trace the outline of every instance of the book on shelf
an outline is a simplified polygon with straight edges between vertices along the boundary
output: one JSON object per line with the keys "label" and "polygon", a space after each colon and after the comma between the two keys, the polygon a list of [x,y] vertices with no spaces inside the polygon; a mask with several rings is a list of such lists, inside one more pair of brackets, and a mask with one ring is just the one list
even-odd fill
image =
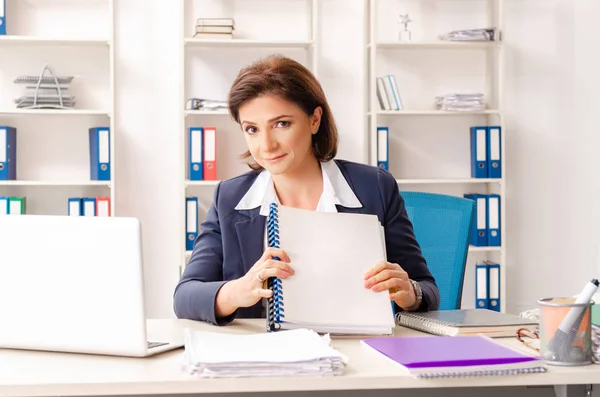
{"label": "book on shelf", "polygon": [[211,39],[232,39],[235,28],[234,25],[234,20],[230,18],[198,18],[195,28],[194,38]]}

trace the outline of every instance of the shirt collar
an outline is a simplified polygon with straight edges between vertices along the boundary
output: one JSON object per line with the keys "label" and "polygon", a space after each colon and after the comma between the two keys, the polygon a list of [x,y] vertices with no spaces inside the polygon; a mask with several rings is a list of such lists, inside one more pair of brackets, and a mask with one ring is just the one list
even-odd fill
{"label": "shirt collar", "polygon": [[[321,162],[321,167],[323,179],[323,191],[317,207],[317,211],[337,212],[335,205],[339,205],[350,208],[361,208],[362,205],[349,185],[340,170],[337,164],[333,161]],[[257,177],[254,183],[240,201],[235,208],[237,210],[248,210],[261,207],[260,214],[267,217],[269,210],[269,206],[272,202],[279,204],[271,176],[268,171],[263,170]]]}

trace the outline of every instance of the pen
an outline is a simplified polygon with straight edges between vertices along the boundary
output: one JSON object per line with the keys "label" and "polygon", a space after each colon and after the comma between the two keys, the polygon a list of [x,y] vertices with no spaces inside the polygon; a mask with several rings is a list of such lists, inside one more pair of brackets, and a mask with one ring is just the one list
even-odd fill
{"label": "pen", "polygon": [[563,361],[562,356],[563,358],[570,352],[572,341],[576,334],[584,312],[586,308],[584,304],[588,303],[597,290],[600,283],[597,279],[591,279],[586,285],[575,301],[575,305],[580,304],[580,306],[572,307],[560,324],[554,336],[548,345],[548,350],[555,354],[553,359],[559,361]]}

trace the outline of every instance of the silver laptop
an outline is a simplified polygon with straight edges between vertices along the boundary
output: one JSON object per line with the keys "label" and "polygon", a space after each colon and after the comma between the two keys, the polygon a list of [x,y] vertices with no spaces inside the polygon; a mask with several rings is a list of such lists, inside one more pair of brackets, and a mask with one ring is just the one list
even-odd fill
{"label": "silver laptop", "polygon": [[3,215],[0,219],[0,348],[8,348],[143,357],[182,347],[182,339],[174,336],[174,340],[149,340],[145,315],[141,237],[141,224],[136,218],[114,217],[82,217],[35,215]]}

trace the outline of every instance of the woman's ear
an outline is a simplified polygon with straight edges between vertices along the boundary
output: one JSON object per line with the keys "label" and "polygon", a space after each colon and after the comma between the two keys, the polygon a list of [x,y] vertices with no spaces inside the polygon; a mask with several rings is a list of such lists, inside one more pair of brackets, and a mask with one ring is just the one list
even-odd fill
{"label": "woman's ear", "polygon": [[312,134],[316,134],[318,131],[320,124],[322,116],[322,109],[320,106],[316,107],[311,118],[311,124]]}

